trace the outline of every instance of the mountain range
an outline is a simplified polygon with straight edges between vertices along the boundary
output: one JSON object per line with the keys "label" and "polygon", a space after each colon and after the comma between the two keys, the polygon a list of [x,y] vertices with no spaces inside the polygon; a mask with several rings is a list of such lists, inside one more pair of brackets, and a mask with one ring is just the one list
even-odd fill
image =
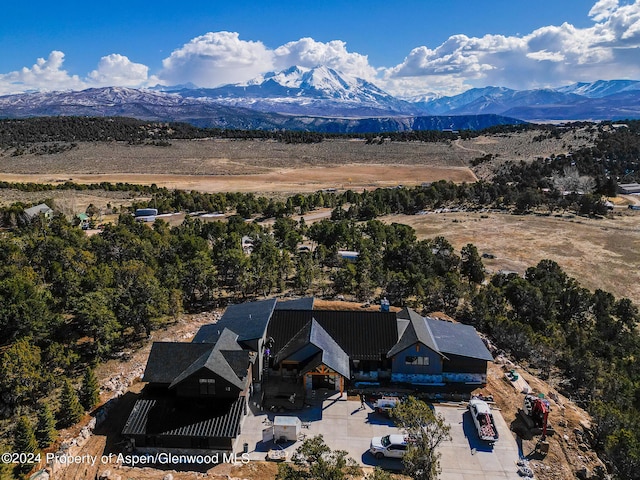
{"label": "mountain range", "polygon": [[596,81],[592,83],[578,83],[554,89],[517,90],[501,87],[474,88],[456,96],[406,99],[395,97],[368,81],[343,74],[327,67],[306,68],[295,66],[280,72],[267,73],[247,82],[206,89],[190,85],[144,89],[117,87],[94,88],[81,91],[18,94],[0,97],[0,118],[67,115],[86,116],[126,116],[149,120],[182,121],[203,127],[250,129],[284,129],[342,133],[398,131],[421,129],[480,129],[499,124],[585,120],[611,120],[627,118],[640,118],[640,81],[628,80]]}

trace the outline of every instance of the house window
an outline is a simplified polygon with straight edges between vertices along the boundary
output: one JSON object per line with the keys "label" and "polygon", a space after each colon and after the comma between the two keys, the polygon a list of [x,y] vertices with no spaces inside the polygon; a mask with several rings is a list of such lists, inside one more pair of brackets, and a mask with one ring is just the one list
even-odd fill
{"label": "house window", "polygon": [[405,357],[405,364],[407,365],[422,366],[429,366],[429,357],[423,356],[409,356]]}
{"label": "house window", "polygon": [[211,379],[206,378],[202,379],[199,379],[200,390],[200,394],[203,395],[215,395],[215,379]]}

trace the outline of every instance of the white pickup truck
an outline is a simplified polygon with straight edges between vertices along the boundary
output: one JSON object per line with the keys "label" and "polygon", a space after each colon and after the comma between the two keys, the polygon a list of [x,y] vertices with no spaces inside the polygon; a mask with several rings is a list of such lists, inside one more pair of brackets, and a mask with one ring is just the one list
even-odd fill
{"label": "white pickup truck", "polygon": [[486,402],[477,398],[472,398],[469,402],[469,410],[480,439],[491,444],[495,443],[498,439],[498,432],[492,414],[488,405]]}

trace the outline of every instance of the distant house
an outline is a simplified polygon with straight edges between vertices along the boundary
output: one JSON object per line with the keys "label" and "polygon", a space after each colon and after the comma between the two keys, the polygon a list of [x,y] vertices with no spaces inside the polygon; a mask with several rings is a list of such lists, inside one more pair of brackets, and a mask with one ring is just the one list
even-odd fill
{"label": "distant house", "polygon": [[85,213],[80,213],[75,215],[78,220],[78,224],[81,228],[81,229],[85,230],[89,229],[91,220],[89,216]]}
{"label": "distant house", "polygon": [[359,256],[359,252],[355,251],[338,250],[338,256],[344,260],[350,261],[354,261],[353,262],[357,261]]}
{"label": "distant house", "polygon": [[143,208],[136,210],[134,216],[136,221],[141,222],[155,222],[156,218],[158,214],[158,210],[154,208]]}
{"label": "distant house", "polygon": [[249,236],[243,236],[241,240],[241,245],[244,253],[248,255],[252,253],[254,245],[253,244],[253,239]]}
{"label": "distant house", "polygon": [[640,194],[640,184],[636,183],[631,183],[627,184],[620,184],[618,187],[619,193],[624,194]]}
{"label": "distant house", "polygon": [[138,450],[171,449],[202,449],[235,450],[250,396],[257,403],[291,409],[302,408],[304,398],[319,389],[342,392],[362,384],[376,385],[380,388],[415,387],[443,390],[468,391],[486,383],[487,363],[493,358],[473,327],[419,315],[408,307],[397,313],[391,312],[316,310],[313,297],[287,301],[272,299],[229,306],[218,323],[202,326],[191,342],[157,342],[153,344],[143,378],[147,383],[142,396],[135,404],[122,433]]}
{"label": "distant house", "polygon": [[41,214],[47,219],[51,219],[54,215],[54,211],[46,204],[43,203],[26,209],[24,211],[25,216],[30,220],[36,217]]}

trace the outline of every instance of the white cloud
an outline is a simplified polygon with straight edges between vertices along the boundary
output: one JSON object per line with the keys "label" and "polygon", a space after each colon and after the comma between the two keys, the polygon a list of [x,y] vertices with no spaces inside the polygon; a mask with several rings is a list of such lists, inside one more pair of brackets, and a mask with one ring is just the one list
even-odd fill
{"label": "white cloud", "polygon": [[223,84],[240,82],[254,77],[271,69],[273,64],[273,52],[266,47],[262,42],[240,40],[238,32],[211,32],[193,39],[188,43],[173,51],[169,57],[163,60],[163,69],[158,76],[168,84],[177,84],[190,82],[203,87],[211,87]]}
{"label": "white cloud", "polygon": [[192,40],[176,50],[167,58],[163,60],[163,69],[159,76],[168,84],[191,82],[202,87],[212,87],[224,84],[247,81],[268,71],[279,71],[295,65],[312,68],[321,65],[327,66],[348,74],[373,80],[377,72],[368,62],[368,58],[364,55],[347,51],[345,42],[338,40],[322,43],[310,38],[304,38],[284,44],[274,50],[266,47],[262,42],[240,40],[238,32],[210,32]]}
{"label": "white cloud", "polygon": [[119,54],[110,54],[110,55],[102,57],[98,65],[97,69],[89,73],[88,78],[92,84],[100,86],[114,86],[112,85],[131,87],[137,87],[145,84],[148,80],[148,67],[145,65],[131,62],[127,57]]}
{"label": "white cloud", "polygon": [[36,62],[31,68],[25,67],[19,70],[0,75],[0,94],[6,94],[19,93],[31,90],[51,91],[56,90],[81,89],[86,86],[77,75],[69,75],[62,67],[64,60],[64,53],[59,51],[52,51],[49,55],[47,59],[42,58],[38,58]]}
{"label": "white cloud", "polygon": [[567,23],[557,26],[543,26],[524,36],[486,35],[482,37],[452,36],[441,45],[433,49],[425,46],[414,48],[402,63],[394,67],[383,69],[384,86],[393,93],[401,93],[407,96],[429,91],[438,91],[444,94],[459,92],[461,83],[467,88],[474,86],[498,85],[522,89],[561,85],[578,81],[593,81],[599,79],[640,78],[640,0],[621,5],[618,0],[598,0],[588,14],[594,23],[589,28],[579,28]]}
{"label": "white cloud", "polygon": [[560,52],[550,52],[546,50],[539,50],[541,51],[527,53],[526,55],[528,58],[540,61],[545,61],[560,62],[565,60],[565,56]]}
{"label": "white cloud", "polygon": [[524,35],[512,36],[487,34],[478,38],[456,33],[438,46],[417,46],[410,51],[404,61],[394,66],[372,66],[366,54],[349,51],[343,40],[320,42],[306,36],[271,49],[260,41],[243,40],[237,32],[210,32],[195,38],[177,48],[162,61],[162,68],[153,76],[146,65],[132,62],[126,56],[115,53],[101,58],[96,69],[80,77],[63,70],[64,53],[53,50],[47,59],[40,59],[31,67],[0,75],[0,94],[34,90],[53,90],[80,89],[92,85],[144,86],[159,83],[172,85],[190,82],[203,87],[213,87],[228,83],[244,82],[267,72],[280,70],[296,65],[311,67],[322,65],[372,81],[393,94],[407,96],[427,93],[454,94],[476,86],[497,85],[520,89],[557,86],[578,81],[621,78],[640,79],[640,0],[593,0],[593,5],[587,14],[592,24],[583,29],[567,23],[544,26]]}
{"label": "white cloud", "polygon": [[598,0],[594,6],[590,9],[589,15],[594,21],[599,22],[605,20],[610,17],[613,13],[619,6],[618,0]]}
{"label": "white cloud", "polygon": [[274,54],[274,69],[282,70],[294,65],[311,68],[321,65],[329,67],[346,74],[370,80],[376,76],[376,71],[369,63],[366,55],[347,51],[345,42],[338,40],[323,43],[307,37],[287,43],[275,49]]}

